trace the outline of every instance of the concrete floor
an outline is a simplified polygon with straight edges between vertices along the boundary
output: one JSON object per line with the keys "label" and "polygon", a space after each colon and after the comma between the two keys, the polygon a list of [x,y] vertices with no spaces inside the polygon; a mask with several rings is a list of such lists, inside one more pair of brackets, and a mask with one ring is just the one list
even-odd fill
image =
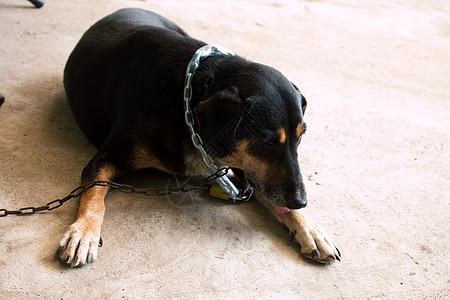
{"label": "concrete floor", "polygon": [[[0,218],[0,299],[105,299],[168,298],[221,299],[225,298],[372,299],[448,299],[450,295],[449,253],[450,109],[450,1],[387,1],[262,1],[128,1],[48,0],[42,9],[34,9],[24,0],[1,0],[0,5],[0,92],[7,98],[0,111],[0,208],[15,209],[32,205],[40,205],[64,196],[79,184],[80,172],[96,151],[74,123],[63,92],[62,75],[66,59],[84,31],[98,19],[122,7],[140,7],[155,11],[173,20],[195,37],[211,43],[220,44],[247,58],[276,67],[298,85],[309,101],[306,117],[309,128],[300,148],[299,156],[309,195],[308,216],[333,234],[343,255],[341,262],[324,266],[301,258],[298,247],[288,241],[288,233],[255,200],[238,206],[210,198],[201,191],[167,197],[148,197],[111,191],[106,200],[107,210],[102,233],[104,245],[95,264],[71,270],[57,260],[55,253],[62,235],[75,218],[78,202],[74,199],[55,211],[29,216]],[[174,184],[176,180],[168,175],[149,171],[122,180],[144,187]]]}

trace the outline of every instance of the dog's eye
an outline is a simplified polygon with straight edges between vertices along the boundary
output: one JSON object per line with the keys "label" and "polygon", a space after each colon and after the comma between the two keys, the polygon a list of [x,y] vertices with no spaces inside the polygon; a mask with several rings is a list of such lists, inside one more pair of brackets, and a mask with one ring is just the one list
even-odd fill
{"label": "dog's eye", "polygon": [[262,142],[265,144],[270,146],[274,144],[275,142],[275,137],[269,137],[271,138],[266,138],[262,139]]}

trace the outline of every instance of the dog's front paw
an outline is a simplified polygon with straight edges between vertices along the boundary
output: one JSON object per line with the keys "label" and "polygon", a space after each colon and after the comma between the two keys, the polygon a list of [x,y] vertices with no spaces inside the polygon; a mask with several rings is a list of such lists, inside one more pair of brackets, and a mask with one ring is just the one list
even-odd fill
{"label": "dog's front paw", "polygon": [[341,254],[332,238],[328,235],[326,231],[317,225],[307,222],[302,224],[296,224],[290,228],[290,236],[300,244],[301,248],[301,253],[306,257],[321,263],[329,264],[336,260],[340,261]]}
{"label": "dog's front paw", "polygon": [[92,263],[97,257],[98,251],[98,247],[101,246],[100,230],[100,226],[91,222],[83,220],[78,220],[70,226],[61,241],[56,254],[64,263],[68,264],[72,267],[77,267]]}

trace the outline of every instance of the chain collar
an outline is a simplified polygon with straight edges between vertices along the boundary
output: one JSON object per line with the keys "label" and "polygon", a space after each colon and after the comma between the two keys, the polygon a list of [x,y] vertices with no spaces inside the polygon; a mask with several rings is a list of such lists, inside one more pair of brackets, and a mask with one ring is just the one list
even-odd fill
{"label": "chain collar", "polygon": [[[195,132],[193,113],[191,109],[192,89],[192,82],[193,76],[201,61],[208,57],[218,55],[234,55],[233,53],[221,47],[212,45],[205,45],[197,50],[190,60],[186,70],[184,88],[184,99],[185,121],[189,130],[193,144],[200,152],[203,161],[211,173],[216,173],[219,169],[215,161],[206,151],[202,140],[199,134]],[[245,201],[249,200],[253,193],[253,189],[247,181],[244,191],[239,190],[226,175],[217,178],[216,181],[230,198],[235,202],[238,201]]]}

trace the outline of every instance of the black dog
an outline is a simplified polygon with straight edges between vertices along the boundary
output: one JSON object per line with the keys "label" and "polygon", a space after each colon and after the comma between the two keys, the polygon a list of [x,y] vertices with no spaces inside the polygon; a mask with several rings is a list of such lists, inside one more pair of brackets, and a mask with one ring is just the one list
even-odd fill
{"label": "black dog", "polygon": [[[172,174],[195,175],[208,173],[201,156],[193,144],[185,120],[183,97],[186,67],[194,53],[206,44],[192,38],[182,29],[172,22],[157,14],[139,9],[122,9],[100,20],[85,33],[68,60],[65,70],[64,82],[67,96],[76,120],[86,135],[100,150],[83,170],[82,179],[83,184],[98,180],[110,180],[142,168],[156,168]],[[307,103],[296,86],[275,69],[231,55],[212,55],[201,62],[192,80],[192,108],[196,129],[211,155],[220,166],[229,166],[242,175],[262,194],[263,202],[282,219],[301,246],[301,252],[307,257],[326,263],[339,259],[340,254],[331,238],[322,230],[310,223],[299,209],[306,206],[306,195],[298,162],[297,149],[306,127],[303,117]],[[90,263],[96,259],[104,210],[105,187],[97,186],[82,195],[77,220],[69,228],[61,242],[57,253],[63,261],[73,267]]]}

